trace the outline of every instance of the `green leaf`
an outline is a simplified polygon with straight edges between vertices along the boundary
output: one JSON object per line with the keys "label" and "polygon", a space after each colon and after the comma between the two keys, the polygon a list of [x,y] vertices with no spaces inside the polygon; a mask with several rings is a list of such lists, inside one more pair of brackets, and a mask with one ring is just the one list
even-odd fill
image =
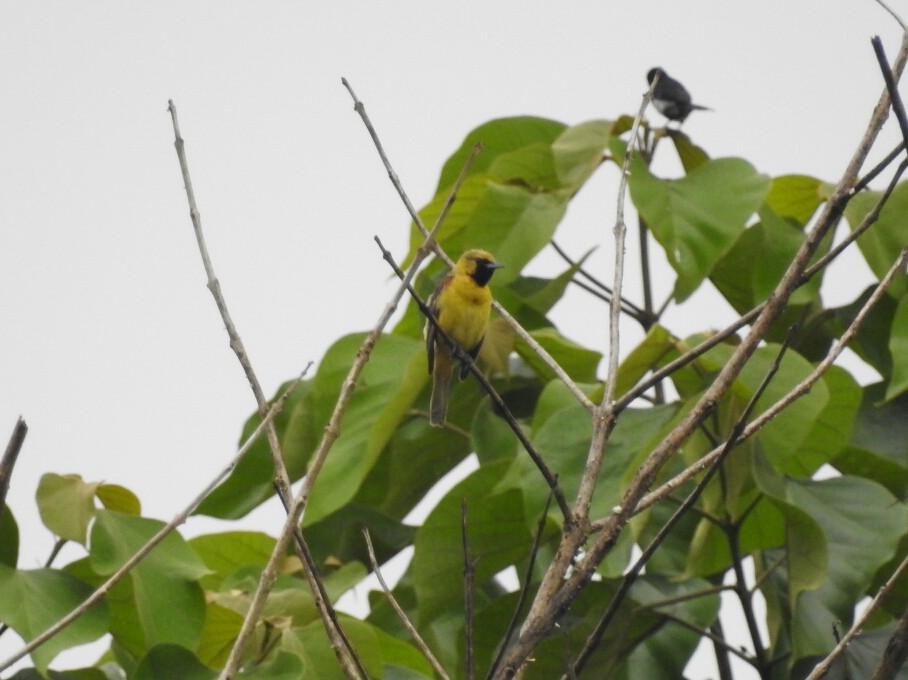
{"label": "green leaf", "polygon": [[[601,353],[588,349],[577,344],[564,337],[555,328],[546,328],[533,331],[530,334],[555,360],[568,374],[572,379],[578,382],[592,382],[596,380],[596,370],[602,358]],[[523,359],[537,374],[543,382],[548,382],[556,377],[554,371],[537,356],[519,337],[515,343],[515,350]]]}
{"label": "green leaf", "polygon": [[187,541],[211,572],[204,577],[204,585],[209,588],[217,588],[222,580],[244,565],[264,565],[269,560],[277,540],[263,533],[250,531],[234,531],[202,535]]}
{"label": "green leaf", "polygon": [[675,146],[678,155],[686,174],[688,174],[709,160],[708,154],[700,147],[694,144],[688,136],[679,130],[674,130],[666,129],[667,134]]}
{"label": "green leaf", "polygon": [[829,185],[811,176],[791,174],[773,178],[770,188],[765,200],[769,208],[778,215],[784,218],[790,218],[802,227],[809,221],[821,203],[825,201],[830,195]]}
{"label": "green leaf", "polygon": [[475,584],[480,587],[500,570],[527,555],[531,545],[531,539],[524,516],[521,492],[515,488],[498,492],[496,488],[508,466],[508,461],[499,461],[481,468],[451,489],[433,510],[417,532],[414,542],[415,551],[411,567],[419,604],[420,625],[426,624],[448,612],[461,610],[463,593],[462,574],[463,562],[461,526],[461,500],[467,502],[470,555],[476,561]]}
{"label": "green leaf", "polygon": [[676,341],[667,329],[659,325],[654,325],[647,333],[646,337],[629,353],[619,365],[615,391],[616,397],[620,398],[637,385],[648,372],[659,365],[667,355],[676,349]]}
{"label": "green leaf", "polygon": [[0,564],[15,568],[17,563],[19,544],[19,536],[18,527],[12,512],[9,506],[5,505],[1,513],[0,511]]}
{"label": "green leaf", "polygon": [[[274,471],[267,438],[263,435],[254,443],[240,460],[228,478],[206,497],[195,513],[226,519],[234,519],[242,517],[274,494]],[[309,396],[312,380],[302,382],[286,401],[283,410],[273,419],[288,472],[292,482],[302,476],[306,462],[316,443],[315,438],[321,434],[312,423],[312,406]],[[257,413],[249,417],[243,427],[240,443],[244,443],[261,422],[261,418]],[[275,394],[282,395],[289,383],[284,383]]]}
{"label": "green leaf", "polygon": [[903,297],[898,304],[890,331],[889,350],[893,360],[893,371],[886,391],[885,400],[889,401],[905,393],[908,389],[908,297]]}
{"label": "green leaf", "polygon": [[635,156],[632,161],[629,189],[634,203],[658,242],[663,246],[670,264],[678,274],[674,296],[679,302],[687,298],[709,274],[716,263],[730,248],[744,228],[747,221],[759,207],[769,187],[769,178],[756,172],[750,164],[741,159],[730,158],[707,161],[682,179],[666,180],[653,177],[642,158]]}
{"label": "green leaf", "polygon": [[476,143],[482,144],[482,151],[476,158],[471,168],[471,174],[484,173],[501,154],[536,144],[550,145],[566,127],[563,123],[552,120],[528,116],[496,119],[483,124],[470,132],[459,148],[444,164],[435,194],[449,191],[460,174]]}
{"label": "green leaf", "polygon": [[[893,359],[889,347],[892,326],[898,304],[891,296],[884,296],[870,310],[856,336],[849,346],[860,358],[869,364],[885,379],[893,373]],[[834,330],[836,336],[840,336],[847,326],[853,322],[875,289],[875,286],[869,286],[852,303],[829,311],[832,320],[830,333]]]}
{"label": "green leaf", "polygon": [[[490,175],[473,175],[465,181],[438,234],[437,241],[455,259],[468,248],[482,248],[492,252],[505,267],[494,276],[499,285],[517,277],[525,265],[549,242],[565,212],[570,195],[567,190],[541,191],[512,181],[505,183]],[[447,200],[447,193],[437,195],[420,213],[421,219],[427,224],[433,225]],[[414,228],[410,239],[411,249],[405,264],[410,261],[415,250],[423,242],[423,236]],[[439,263],[426,271],[426,275],[438,276],[443,268]]]}
{"label": "green leaf", "polygon": [[[739,314],[746,312],[764,301],[772,294],[804,240],[803,232],[771,211],[763,208],[760,212],[762,221],[743,231],[731,249],[717,262],[709,278]],[[818,275],[792,293],[790,304],[797,305],[812,302],[817,296],[822,277]]]}
{"label": "green leaf", "polygon": [[[322,621],[318,620],[306,626],[293,628],[285,631],[281,641],[281,646],[285,651],[302,658],[306,671],[301,675],[294,676],[287,680],[347,680],[347,676],[341,671],[335,654],[326,636]],[[382,658],[376,630],[368,624],[348,617],[341,617],[341,623],[352,644],[370,677],[381,677]]]}
{"label": "green leaf", "polygon": [[[68,574],[55,569],[16,570],[0,563],[0,619],[27,641],[31,640],[46,630],[82,603],[93,591],[87,584]],[[87,612],[31,653],[35,666],[43,673],[51,662],[61,651],[96,640],[107,632],[108,612],[102,601],[89,608]]]}
{"label": "green leaf", "polygon": [[[789,540],[789,598],[793,607],[792,628],[793,659],[823,654],[830,648],[829,627],[835,621],[851,620],[854,604],[869,591],[871,581],[879,567],[892,557],[908,523],[908,508],[899,504],[887,490],[872,481],[854,477],[841,477],[820,481],[794,479],[772,475],[769,481],[765,475],[760,486],[782,506],[798,509],[804,523],[796,541]],[[816,583],[821,553],[816,546],[809,545],[810,536],[819,533],[808,529],[810,522],[820,527],[828,555],[825,577],[819,587],[808,589]]]}
{"label": "green leaf", "polygon": [[234,610],[220,605],[215,602],[208,602],[206,609],[206,616],[203,630],[196,650],[200,661],[208,666],[222,668],[225,664],[243,624],[244,616]]}
{"label": "green leaf", "polygon": [[97,488],[96,493],[97,497],[108,510],[119,512],[136,516],[141,516],[141,505],[138,497],[128,489],[122,486],[113,484],[101,483]]}
{"label": "green leaf", "polygon": [[615,127],[614,121],[604,120],[593,120],[570,127],[563,131],[551,146],[556,171],[560,186],[576,191],[583,185],[601,164],[604,151],[607,149]]}
{"label": "green leaf", "polygon": [[[897,184],[881,211],[877,222],[857,239],[857,244],[869,266],[878,279],[882,279],[891,267],[908,241],[908,183]],[[881,198],[882,193],[875,191],[864,191],[855,195],[849,202],[845,209],[844,214],[852,230],[856,229]],[[908,290],[908,276],[903,268],[887,291],[888,295],[895,299],[902,299]]]}
{"label": "green leaf", "polygon": [[[380,338],[360,376],[357,387],[346,411],[339,436],[335,442],[313,489],[304,518],[304,525],[309,525],[332,513],[353,498],[402,420],[411,408],[428,382],[425,350],[422,342],[397,335],[385,335]],[[333,410],[341,384],[361,343],[362,335],[347,337],[335,345],[324,359],[315,380],[313,395],[316,422],[327,423],[329,414]]]}
{"label": "green leaf", "polygon": [[[200,637],[205,615],[204,596],[197,580],[208,572],[206,567],[178,533],[172,532],[129,572],[115,604],[109,602],[113,621],[125,624],[119,631],[120,636],[132,653],[139,657],[156,644],[171,642],[195,647]],[[165,525],[161,522],[102,510],[98,514],[91,531],[90,552],[91,567],[100,575],[110,575],[129,559]]]}
{"label": "green leaf", "polygon": [[884,486],[899,498],[904,498],[908,488],[908,458],[905,451],[905,443],[908,439],[908,395],[903,395],[883,404],[884,385],[879,383],[864,388],[863,398],[856,416],[849,444],[834,461],[835,467],[842,472],[871,479]]}
{"label": "green leaf", "polygon": [[218,677],[218,672],[205,666],[191,651],[177,644],[160,644],[151,648],[139,664],[134,676],[135,680],[181,680],[212,680]]}
{"label": "green leaf", "polygon": [[85,483],[79,475],[61,475],[46,473],[40,480],[36,496],[40,515],[46,527],[59,537],[85,544],[88,526],[95,513],[94,499],[99,483]]}

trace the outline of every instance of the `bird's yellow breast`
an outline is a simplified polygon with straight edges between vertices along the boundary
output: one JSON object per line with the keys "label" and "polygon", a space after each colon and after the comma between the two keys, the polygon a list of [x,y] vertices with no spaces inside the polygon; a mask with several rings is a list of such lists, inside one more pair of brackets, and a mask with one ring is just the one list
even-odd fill
{"label": "bird's yellow breast", "polygon": [[480,287],[469,276],[453,276],[445,287],[443,294],[439,301],[438,320],[441,327],[466,351],[472,348],[484,337],[489,317],[492,298],[491,293],[487,286]]}

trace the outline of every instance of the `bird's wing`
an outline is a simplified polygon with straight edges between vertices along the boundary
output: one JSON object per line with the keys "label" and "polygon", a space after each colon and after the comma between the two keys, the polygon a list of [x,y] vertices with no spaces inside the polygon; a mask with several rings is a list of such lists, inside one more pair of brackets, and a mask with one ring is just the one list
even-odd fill
{"label": "bird's wing", "polygon": [[[428,373],[432,374],[434,366],[435,346],[437,335],[437,331],[436,326],[427,320],[425,333],[428,363]],[[439,317],[439,313],[438,300],[442,291],[450,282],[452,277],[448,275],[440,280],[428,301],[428,305],[429,309],[437,321]]]}

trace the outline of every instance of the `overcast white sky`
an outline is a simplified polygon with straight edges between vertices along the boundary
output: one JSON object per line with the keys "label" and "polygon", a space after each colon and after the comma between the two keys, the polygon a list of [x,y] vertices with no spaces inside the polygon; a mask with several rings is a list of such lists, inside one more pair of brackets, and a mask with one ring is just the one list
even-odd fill
{"label": "overcast white sky", "polygon": [[[34,568],[45,560],[53,540],[39,525],[33,496],[41,474],[51,471],[126,485],[141,497],[146,515],[169,519],[232,457],[242,422],[255,407],[205,284],[175,153],[167,100],[176,102],[209,249],[231,311],[268,395],[345,333],[370,328],[390,296],[389,273],[371,238],[376,233],[401,256],[407,243],[407,217],[339,80],[346,76],[366,106],[402,181],[417,207],[431,198],[442,163],[474,126],[495,117],[529,114],[575,123],[637,111],[648,68],[661,65],[715,112],[693,114],[684,129],[713,156],[743,156],[767,174],[806,173],[834,182],[851,154],[883,86],[869,42],[878,33],[893,57],[900,37],[896,23],[872,0],[637,2],[462,1],[445,3],[28,2],[0,3],[0,439],[4,443],[20,413],[31,427],[7,498],[23,531],[20,566]],[[590,265],[610,278],[613,173],[602,173],[579,196],[557,238],[576,254],[601,244]],[[604,309],[575,293],[578,306],[556,316],[568,336],[605,347]],[[730,311],[706,294],[697,313],[673,312],[666,321],[679,334],[725,324]],[[830,301],[849,301],[869,277],[853,259],[826,276],[847,283]],[[243,525],[273,531],[281,513],[270,505]],[[548,255],[530,267],[551,274],[556,260]],[[12,649],[12,635],[0,639],[0,658]],[[659,300],[672,288],[667,276],[659,286]],[[638,278],[630,268],[628,286],[633,298]],[[893,7],[908,17],[906,2],[893,0]]]}

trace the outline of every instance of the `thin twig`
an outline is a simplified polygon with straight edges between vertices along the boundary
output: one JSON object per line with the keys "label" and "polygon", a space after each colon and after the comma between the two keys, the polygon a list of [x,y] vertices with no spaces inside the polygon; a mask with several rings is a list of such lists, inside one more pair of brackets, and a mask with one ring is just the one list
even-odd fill
{"label": "thin twig", "polygon": [[[605,301],[610,302],[613,293],[611,288],[602,282],[582,266],[578,266],[577,261],[570,257],[566,252],[556,241],[552,240],[550,244],[559,256],[569,265],[577,268],[577,272],[593,286],[589,286],[580,281],[572,278],[572,282],[576,285]],[[647,323],[652,324],[653,319],[647,317],[643,309],[626,299],[621,297],[622,311],[633,318],[646,328]]]}
{"label": "thin twig", "polygon": [[623,286],[626,226],[625,217],[625,203],[630,173],[630,165],[634,152],[634,145],[638,140],[638,133],[645,110],[652,99],[654,87],[658,81],[657,77],[642,98],[640,106],[631,128],[623,162],[618,190],[615,223],[613,228],[615,256],[613,294],[609,312],[609,349],[607,377],[602,401],[593,414],[594,433],[574,507],[574,515],[584,521],[588,520],[591,500],[599,478],[606,440],[614,424],[615,404],[619,356],[620,300]]}
{"label": "thin twig", "polygon": [[2,517],[4,511],[6,498],[10,484],[11,476],[19,454],[27,433],[28,427],[21,415],[17,420],[3,456],[0,460],[0,517]]}
{"label": "thin twig", "polygon": [[264,431],[267,426],[281,410],[286,400],[298,386],[309,366],[303,372],[284,392],[274,403],[270,410],[240,448],[227,466],[180,512],[167,524],[158,531],[153,537],[87,598],[79,605],[45,631],[30,641],[14,654],[0,663],[0,671],[4,670],[45,643],[82,615],[92,606],[98,602],[154,548],[180,525],[184,523],[191,514],[212,491],[234,470],[237,464]]}
{"label": "thin twig", "polygon": [[892,16],[902,29],[904,31],[908,31],[908,28],[904,22],[897,13],[893,10],[882,0],[875,0],[879,5]]}
{"label": "thin twig", "polygon": [[473,620],[473,595],[475,566],[470,552],[469,543],[467,511],[467,505],[465,497],[461,502],[461,522],[463,565],[464,616],[465,655],[464,662],[466,680],[475,680]]}
{"label": "thin twig", "polygon": [[363,527],[362,530],[366,544],[369,559],[374,573],[387,599],[419,649],[429,662],[442,680],[451,680],[446,671],[412,623],[406,613],[397,601],[383,577],[378,563],[368,527]]}
{"label": "thin twig", "polygon": [[882,160],[862,177],[856,184],[853,191],[856,193],[869,186],[870,182],[885,170],[906,148],[906,142],[903,140]]}
{"label": "thin twig", "polygon": [[806,680],[819,680],[828,672],[832,664],[844,651],[847,646],[860,632],[886,596],[901,577],[908,569],[908,556],[906,556],[876,594],[860,617],[856,620],[852,626],[825,658],[815,667]]}
{"label": "thin twig", "polygon": [[897,119],[904,143],[908,144],[908,118],[906,115],[905,108],[898,90],[897,84],[894,78],[881,40],[878,36],[874,36],[871,40],[872,45],[879,64],[884,81],[890,97],[892,109]]}

